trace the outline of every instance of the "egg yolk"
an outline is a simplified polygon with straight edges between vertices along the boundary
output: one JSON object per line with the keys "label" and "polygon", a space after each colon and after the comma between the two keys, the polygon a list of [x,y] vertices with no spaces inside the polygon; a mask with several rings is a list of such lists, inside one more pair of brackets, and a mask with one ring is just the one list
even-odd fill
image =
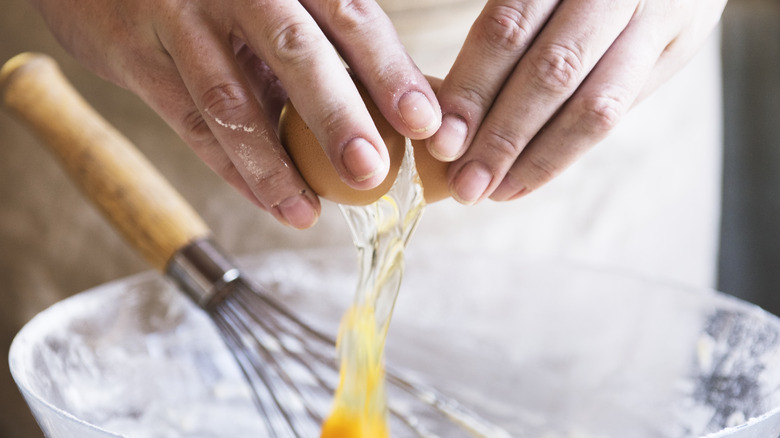
{"label": "egg yolk", "polygon": [[333,407],[330,415],[323,424],[321,438],[389,438],[389,432],[384,381],[385,374],[383,361],[384,341],[384,334],[378,329],[373,308],[369,306],[357,306],[350,309],[342,318],[337,347],[340,352],[341,364],[339,385],[335,393]]}
{"label": "egg yolk", "polygon": [[372,204],[365,206],[342,206],[358,253],[359,268],[358,287],[353,304],[342,319],[337,344],[340,361],[340,376],[330,416],[324,422],[320,438],[390,438],[387,399],[385,386],[384,345],[403,273],[403,254],[405,246],[415,229],[426,203],[420,179],[416,171],[413,146],[409,139],[405,139],[404,157],[399,169],[398,177],[387,194]]}

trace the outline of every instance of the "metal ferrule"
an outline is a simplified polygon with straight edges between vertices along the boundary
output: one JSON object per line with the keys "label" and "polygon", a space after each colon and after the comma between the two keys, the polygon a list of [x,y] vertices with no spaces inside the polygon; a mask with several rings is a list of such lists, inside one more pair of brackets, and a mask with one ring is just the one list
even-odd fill
{"label": "metal ferrule", "polygon": [[207,310],[221,301],[231,288],[233,282],[237,281],[240,276],[240,271],[224,252],[210,238],[206,238],[192,242],[175,253],[168,264],[166,274],[177,283],[181,290],[203,308]]}

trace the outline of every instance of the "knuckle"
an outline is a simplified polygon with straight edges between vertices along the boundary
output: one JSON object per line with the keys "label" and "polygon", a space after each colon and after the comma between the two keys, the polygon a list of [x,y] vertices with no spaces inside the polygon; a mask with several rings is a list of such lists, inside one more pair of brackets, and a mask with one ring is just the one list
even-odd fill
{"label": "knuckle", "polygon": [[317,33],[313,31],[307,23],[301,22],[285,22],[271,31],[270,44],[271,55],[282,64],[300,64],[307,61],[312,57],[313,51],[318,46],[317,41]]}
{"label": "knuckle", "polygon": [[482,39],[487,43],[488,47],[492,47],[499,51],[503,51],[518,52],[523,50],[527,45],[533,32],[533,22],[524,3],[519,3],[516,8],[508,5],[496,5],[487,10],[484,19],[480,21],[477,29],[480,33]]}
{"label": "knuckle", "polygon": [[541,50],[540,54],[532,58],[531,64],[532,68],[532,80],[535,85],[546,92],[563,95],[570,93],[581,80],[584,74],[584,65],[582,61],[582,56],[579,50],[565,45],[551,44]]}
{"label": "knuckle", "polygon": [[287,183],[286,174],[283,167],[271,166],[263,168],[260,172],[253,173],[254,183],[257,189],[256,192],[260,194],[275,190],[284,189]]}
{"label": "knuckle", "polygon": [[208,125],[198,110],[194,110],[184,116],[182,120],[182,124],[184,131],[181,137],[200,158],[213,170],[218,174],[224,177],[235,170],[231,162],[212,133]]}
{"label": "knuckle", "polygon": [[518,140],[498,129],[488,127],[484,133],[484,143],[485,147],[489,152],[491,157],[514,161],[518,156],[524,147]]}
{"label": "knuckle", "polygon": [[539,153],[528,154],[526,171],[528,175],[532,176],[532,179],[536,181],[537,185],[540,185],[555,178],[559,174],[561,170],[559,166],[544,155]]}
{"label": "knuckle", "polygon": [[348,116],[350,113],[346,105],[342,103],[335,104],[331,103],[329,106],[321,108],[318,114],[320,126],[323,128],[323,134],[329,139],[340,136],[344,131],[347,131],[351,120]]}
{"label": "knuckle", "polygon": [[481,81],[476,78],[464,78],[455,82],[454,86],[457,91],[458,98],[464,102],[464,106],[469,108],[475,105],[483,110],[475,111],[465,111],[463,112],[476,114],[485,111],[491,105],[493,97],[487,87],[486,81]]}
{"label": "knuckle", "polygon": [[581,121],[585,131],[590,134],[602,134],[610,131],[615,128],[625,111],[626,106],[624,100],[614,95],[602,94],[591,97],[582,99],[580,103]]}
{"label": "knuckle", "polygon": [[205,147],[215,142],[215,139],[209,127],[199,110],[195,109],[183,116],[182,122],[183,130],[184,128],[183,138],[189,145],[200,147]]}
{"label": "knuckle", "polygon": [[354,30],[359,28],[375,18],[371,8],[369,2],[358,0],[333,0],[328,3],[328,14],[334,26],[341,29]]}
{"label": "knuckle", "polygon": [[231,123],[233,124],[240,123],[250,115],[252,111],[253,98],[250,92],[238,83],[223,82],[209,88],[201,95],[201,101],[204,113],[211,117],[215,118],[217,123],[222,124]]}

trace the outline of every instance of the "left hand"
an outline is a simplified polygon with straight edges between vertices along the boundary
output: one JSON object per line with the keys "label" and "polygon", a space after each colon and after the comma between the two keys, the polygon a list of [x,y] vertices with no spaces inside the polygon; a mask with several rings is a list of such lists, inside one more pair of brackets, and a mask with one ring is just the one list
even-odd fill
{"label": "left hand", "polygon": [[453,161],[449,171],[450,191],[460,203],[473,204],[488,197],[498,201],[516,199],[534,190],[553,178],[610,132],[632,105],[654,90],[687,62],[715,28],[727,0],[490,0],[474,24],[462,49],[438,94],[443,116],[442,127],[428,142],[430,154],[444,161]]}

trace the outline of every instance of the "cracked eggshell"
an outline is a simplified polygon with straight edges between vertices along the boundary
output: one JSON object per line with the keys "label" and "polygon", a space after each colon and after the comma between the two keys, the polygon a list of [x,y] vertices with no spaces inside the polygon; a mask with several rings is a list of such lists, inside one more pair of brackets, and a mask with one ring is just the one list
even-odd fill
{"label": "cracked eggshell", "polygon": [[[388,192],[396,178],[403,158],[405,147],[405,138],[395,130],[380,112],[362,85],[356,81],[357,87],[375,124],[387,147],[390,159],[390,167],[386,179],[377,187],[367,190],[355,189],[343,182],[328,159],[322,147],[290,101],[286,103],[282,111],[279,124],[279,135],[282,143],[301,174],[310,186],[319,196],[337,203],[349,205],[367,205],[377,200]],[[425,201],[431,203],[449,197],[447,178],[448,163],[438,161],[428,153],[424,140],[413,140],[417,169],[423,184]],[[435,91],[442,80],[429,77],[428,79]]]}

